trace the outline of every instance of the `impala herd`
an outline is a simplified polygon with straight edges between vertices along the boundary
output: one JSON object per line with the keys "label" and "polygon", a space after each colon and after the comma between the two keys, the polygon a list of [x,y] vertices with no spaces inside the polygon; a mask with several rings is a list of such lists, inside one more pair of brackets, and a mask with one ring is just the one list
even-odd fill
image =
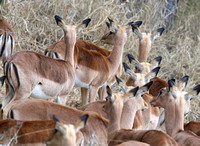
{"label": "impala herd", "polygon": [[[85,41],[76,39],[76,34],[80,27],[87,27],[92,19],[86,19],[77,25],[67,25],[62,18],[56,15],[55,18],[57,25],[64,31],[64,40],[56,42],[50,46],[44,51],[44,55],[31,51],[21,51],[14,54],[15,40],[14,31],[5,20],[0,19],[0,56],[3,62],[3,71],[4,75],[0,79],[1,82],[6,84],[6,96],[3,101],[1,107],[0,136],[0,145],[31,145],[66,146],[85,145],[134,146],[174,146],[178,145],[183,146],[196,146],[200,145],[200,123],[193,121],[184,124],[184,114],[190,110],[190,100],[200,93],[200,85],[196,85],[189,92],[183,91],[189,79],[187,75],[177,81],[173,79],[166,81],[156,76],[160,69],[160,64],[162,60],[161,56],[155,57],[149,64],[147,61],[148,55],[151,49],[151,44],[154,40],[162,35],[164,28],[160,28],[151,33],[143,33],[139,28],[143,21],[131,22],[127,22],[127,25],[121,25],[109,18],[106,24],[109,30],[101,39],[103,43],[112,45],[112,52]],[[130,29],[136,34],[139,39],[139,56],[138,60],[131,54],[126,55],[129,62],[135,69],[131,69],[123,60],[123,52],[127,39],[127,30]],[[70,93],[74,86],[81,87],[81,92],[82,106],[77,108],[66,106],[67,95]],[[116,82],[121,92],[113,93],[110,87]],[[127,81],[123,81],[120,77],[122,68],[129,77]],[[166,132],[158,130],[163,122],[165,125]],[[43,99],[55,99],[57,103],[45,100]]]}

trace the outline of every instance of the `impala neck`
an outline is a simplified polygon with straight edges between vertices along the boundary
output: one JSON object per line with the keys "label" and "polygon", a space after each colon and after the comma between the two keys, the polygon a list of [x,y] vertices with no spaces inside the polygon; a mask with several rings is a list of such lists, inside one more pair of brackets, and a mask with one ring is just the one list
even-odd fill
{"label": "impala neck", "polygon": [[116,72],[118,68],[120,63],[121,63],[123,53],[123,49],[126,42],[127,38],[126,32],[122,33],[124,34],[118,35],[118,37],[116,39],[113,49],[108,58],[109,59],[110,67],[111,72],[115,73]]}
{"label": "impala neck", "polygon": [[[117,106],[117,107],[116,109],[112,109],[110,113],[109,114],[108,132],[108,141],[109,141],[113,134],[115,132],[121,129],[120,126],[120,122],[122,110],[121,106]],[[123,105],[122,106],[123,108]]]}
{"label": "impala neck", "polygon": [[136,107],[135,104],[137,104],[134,99],[132,99],[128,100],[128,101],[124,103],[123,109],[121,117],[120,128],[123,129],[132,129],[134,121],[135,116],[137,109],[134,107]]}
{"label": "impala neck", "polygon": [[181,130],[183,130],[184,118],[184,102],[182,100],[178,101],[174,101],[179,99],[174,99],[176,100],[173,100],[169,103],[167,103],[171,105],[168,105],[165,109],[165,125],[167,134],[168,134],[173,137]]}
{"label": "impala neck", "polygon": [[147,62],[148,54],[151,48],[151,43],[150,36],[149,35],[145,36],[143,34],[143,39],[141,40],[140,38],[139,43],[139,56],[138,61],[141,62]]}
{"label": "impala neck", "polygon": [[[72,33],[72,31],[70,35],[65,34],[64,40],[65,40],[66,47],[65,60],[70,62],[74,68],[74,48],[76,41],[76,33]],[[70,33],[69,31],[68,33]]]}

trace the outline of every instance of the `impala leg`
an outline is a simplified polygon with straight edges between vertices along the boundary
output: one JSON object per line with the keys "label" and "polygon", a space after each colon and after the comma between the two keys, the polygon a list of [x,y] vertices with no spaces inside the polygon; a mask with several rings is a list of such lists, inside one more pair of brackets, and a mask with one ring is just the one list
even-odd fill
{"label": "impala leg", "polygon": [[104,85],[100,88],[99,89],[98,91],[99,95],[99,100],[104,100],[107,95],[106,89],[106,85]]}
{"label": "impala leg", "polygon": [[96,100],[97,90],[98,92],[98,87],[93,86],[90,88],[89,95],[89,102],[94,102]]}
{"label": "impala leg", "polygon": [[82,105],[86,105],[88,103],[87,92],[88,94],[88,89],[86,88],[81,88],[81,95],[82,101]]}

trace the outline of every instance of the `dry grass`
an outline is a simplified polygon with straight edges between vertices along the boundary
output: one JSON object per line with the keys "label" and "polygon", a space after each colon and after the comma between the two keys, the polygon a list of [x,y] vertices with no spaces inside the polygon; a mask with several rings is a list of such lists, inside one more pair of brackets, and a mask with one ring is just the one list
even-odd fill
{"label": "dry grass", "polygon": [[[13,0],[1,6],[0,14],[2,18],[8,21],[15,31],[16,35],[16,51],[27,50],[31,50],[43,53],[45,48],[54,42],[63,38],[63,31],[55,24],[54,15],[58,15],[64,18],[65,22],[72,24],[76,22],[81,22],[84,18],[91,17],[92,21],[88,28],[82,31],[78,34],[78,38],[97,44],[102,47],[108,48],[111,46],[100,44],[99,40],[103,34],[107,31],[105,23],[108,16],[121,24],[126,24],[131,21],[142,20],[143,24],[140,29],[149,32],[165,25],[166,18],[163,12],[157,13],[160,9],[166,9],[164,0],[156,1],[158,0],[148,0],[145,2],[137,2],[130,0],[119,1],[115,0],[110,1],[104,0],[93,1],[89,0],[85,0],[81,1],[77,0],[70,0],[66,1],[62,0]],[[183,1],[179,1],[178,8],[177,19],[176,19],[174,28],[165,32],[163,36],[153,42],[151,51],[148,59],[149,61],[158,56],[162,56],[163,60],[161,64],[161,70],[158,75],[160,77],[166,80],[172,78],[179,79],[185,75],[189,75],[190,79],[186,90],[188,90],[200,83],[200,78],[199,74],[200,68],[200,22],[199,24],[200,16],[200,1],[196,0],[192,0],[187,2]],[[124,49],[124,56],[128,53],[132,53],[134,56],[138,56],[138,39],[135,34],[130,31],[128,34],[128,40]],[[186,120],[193,120],[200,121],[200,98],[196,97],[191,103],[192,107],[191,106],[192,111],[186,118]],[[79,102],[80,92],[79,88],[74,88],[69,97],[69,104],[76,104],[73,102]],[[3,89],[0,96],[2,98],[6,96]],[[126,78],[125,74],[123,73],[122,78]],[[124,61],[128,62],[125,57],[124,57]]]}

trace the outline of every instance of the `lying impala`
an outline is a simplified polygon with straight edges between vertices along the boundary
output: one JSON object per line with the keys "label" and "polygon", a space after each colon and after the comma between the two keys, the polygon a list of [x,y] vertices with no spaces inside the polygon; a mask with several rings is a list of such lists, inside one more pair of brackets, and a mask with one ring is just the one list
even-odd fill
{"label": "lying impala", "polygon": [[2,59],[4,65],[6,59],[11,55],[12,55],[15,45],[15,38],[13,29],[11,27],[8,22],[2,19],[0,19],[0,59]]}
{"label": "lying impala", "polygon": [[[147,143],[150,145],[156,146],[167,145],[177,145],[175,141],[169,136],[163,132],[154,130],[131,130],[121,129],[120,126],[120,118],[121,116],[124,103],[124,100],[128,100],[125,98],[127,98],[126,94],[124,95],[114,94],[113,95],[111,90],[108,86],[107,90],[108,96],[106,99],[106,102],[104,106],[103,105],[103,110],[107,113],[109,117],[108,132],[108,145],[110,146],[114,146],[121,143],[134,140],[142,142]],[[137,103],[141,108],[145,105],[140,104],[144,102]],[[137,91],[136,87],[133,91],[135,95]],[[129,95],[128,98],[130,98]],[[137,97],[132,97],[135,98]]]}
{"label": "lying impala", "polygon": [[[10,145],[14,146],[21,145],[34,145],[34,146],[38,145],[42,146],[43,145],[45,146],[45,141],[53,134],[54,130],[54,121],[52,120],[48,120],[28,121],[20,121],[12,119],[8,119],[4,120],[1,120],[0,123],[0,145]],[[76,138],[76,143],[81,143],[81,141],[83,138],[83,136],[81,132],[79,132],[76,134],[77,140]]]}
{"label": "lying impala", "polygon": [[54,116],[55,128],[54,133],[50,136],[46,142],[46,145],[49,146],[79,146],[80,144],[81,143],[77,143],[76,133],[85,126],[86,123],[88,118],[88,114],[84,115],[80,118],[75,125],[69,124],[68,125],[61,122],[55,117]]}
{"label": "lying impala", "polygon": [[96,113],[92,112],[86,112],[73,108],[56,103],[52,102],[49,102],[45,100],[37,99],[25,99],[21,100],[17,100],[11,103],[10,110],[7,116],[4,112],[4,118],[11,118],[11,117],[17,120],[48,120],[52,119],[53,115],[54,115],[60,120],[66,123],[67,124],[75,124],[78,119],[82,116],[86,114],[90,115],[89,116],[88,120],[85,126],[81,131],[83,134],[85,138],[84,139],[84,143],[87,144],[91,142],[92,140],[96,144],[100,143],[105,144],[106,144],[107,131],[107,127],[108,121],[100,116]]}
{"label": "lying impala", "polygon": [[[58,59],[56,60],[40,54],[32,51],[22,51],[15,54],[10,57],[5,63],[4,70],[6,77],[6,83],[9,87],[9,92],[3,102],[3,108],[5,108],[8,103],[16,100],[28,98],[30,96],[37,98],[47,99],[52,98],[57,98],[59,103],[65,104],[66,96],[70,92],[74,85],[75,76],[74,69],[74,47],[76,40],[76,29],[83,25],[83,24],[87,26],[91,19],[87,19],[77,26],[66,25],[63,20],[59,16],[55,16],[56,21],[59,26],[63,29],[65,36],[66,47],[66,52],[65,61]],[[9,104],[8,107],[9,110]]]}
{"label": "lying impala", "polygon": [[[153,41],[160,36],[161,36],[164,30],[164,28],[160,28],[155,31],[151,33],[147,33],[143,32],[140,31],[139,28],[135,29],[134,33],[138,36],[139,40],[139,56],[138,61],[142,63],[143,62],[147,62],[148,54],[151,49],[151,45],[152,41]],[[129,77],[126,83],[126,85],[131,86],[133,86],[133,82],[131,78]]]}
{"label": "lying impala", "polygon": [[176,140],[179,145],[184,146],[188,146],[193,145],[191,146],[196,146],[200,144],[200,138],[193,133],[191,132],[184,131],[183,124],[184,126],[184,109],[185,101],[196,95],[200,92],[200,85],[195,86],[190,92],[187,92],[183,91],[184,88],[187,83],[188,77],[184,76],[179,82],[177,86],[175,84],[173,80],[169,80],[168,83],[167,88],[161,89],[160,94],[158,97],[151,101],[152,106],[159,106],[164,108],[165,110],[165,122],[166,132]]}
{"label": "lying impala", "polygon": [[[106,23],[109,29],[112,26],[110,33],[105,35],[102,39],[105,43],[114,45],[113,51],[109,51],[101,48],[91,43],[86,42],[82,40],[77,40],[75,47],[74,57],[75,61],[76,71],[76,77],[75,84],[81,88],[81,92],[82,102],[84,106],[88,102],[87,96],[87,92],[89,88],[90,91],[89,97],[93,102],[96,96],[96,92],[100,87],[99,94],[100,99],[103,99],[105,96],[105,85],[101,88],[100,88],[104,83],[106,81],[108,85],[112,85],[115,81],[115,75],[121,76],[121,66],[123,47],[125,43],[126,39],[125,29],[129,28],[129,26],[125,26],[123,27],[116,24],[109,18],[110,23]],[[45,55],[53,58],[57,58],[64,59],[65,51],[65,44],[63,40],[55,43],[48,47],[45,51]],[[134,22],[135,27],[139,27],[143,23],[140,21]]]}

